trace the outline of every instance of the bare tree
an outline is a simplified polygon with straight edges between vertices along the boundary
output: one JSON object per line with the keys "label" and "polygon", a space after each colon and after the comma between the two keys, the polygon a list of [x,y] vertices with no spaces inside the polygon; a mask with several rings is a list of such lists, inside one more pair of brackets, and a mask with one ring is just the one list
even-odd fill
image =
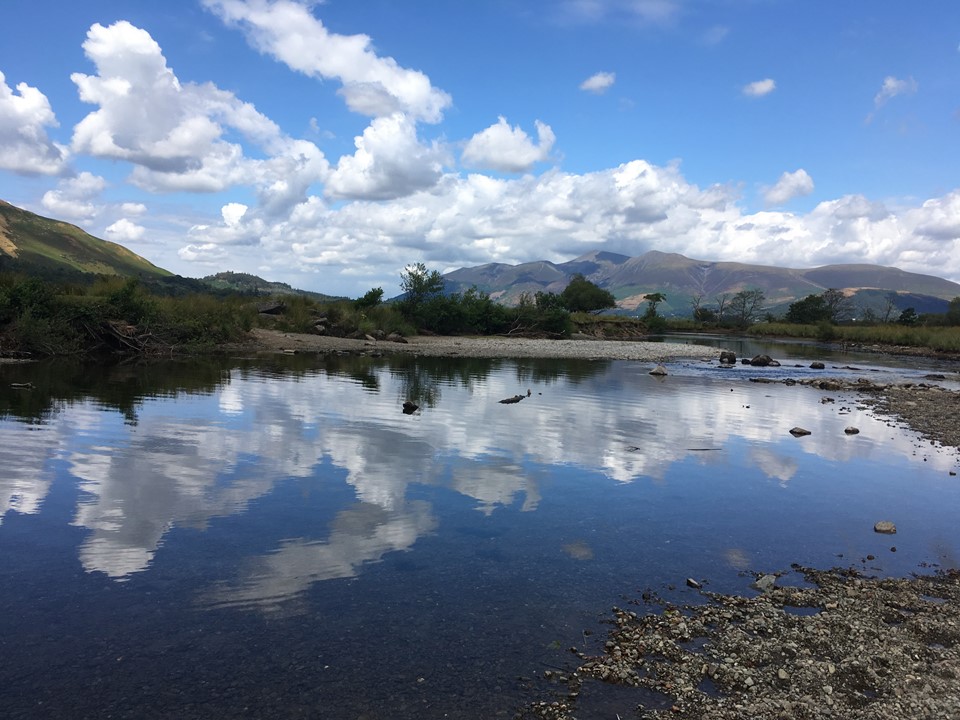
{"label": "bare tree", "polygon": [[842,290],[831,288],[822,293],[825,308],[829,314],[829,320],[834,323],[837,323],[851,318],[855,309],[853,297],[845,295]]}
{"label": "bare tree", "polygon": [[714,297],[717,304],[716,317],[718,323],[722,323],[727,306],[729,302],[729,297],[727,293]]}
{"label": "bare tree", "polygon": [[889,323],[892,315],[895,310],[897,310],[896,299],[897,297],[895,293],[891,292],[885,296],[885,303],[883,311],[882,320],[883,323]]}
{"label": "bare tree", "polygon": [[763,291],[758,289],[752,290],[744,290],[735,294],[729,303],[729,309],[738,327],[744,328],[751,324],[760,314],[765,299],[765,295]]}

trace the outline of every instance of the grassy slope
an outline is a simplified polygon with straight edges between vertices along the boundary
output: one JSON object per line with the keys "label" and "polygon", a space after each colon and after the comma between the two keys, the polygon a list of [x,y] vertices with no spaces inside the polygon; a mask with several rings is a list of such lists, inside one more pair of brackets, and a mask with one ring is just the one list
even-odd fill
{"label": "grassy slope", "polygon": [[161,277],[172,276],[170,272],[156,266],[120,245],[94,237],[73,225],[34,214],[0,200],[0,250],[16,258],[23,264],[34,264],[48,269],[67,268],[82,272],[109,275],[143,275]]}

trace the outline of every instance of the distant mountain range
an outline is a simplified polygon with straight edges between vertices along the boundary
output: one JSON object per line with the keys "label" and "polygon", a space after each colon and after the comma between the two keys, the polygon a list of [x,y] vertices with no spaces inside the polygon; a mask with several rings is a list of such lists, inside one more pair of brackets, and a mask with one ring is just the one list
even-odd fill
{"label": "distant mountain range", "polygon": [[715,304],[715,299],[724,295],[730,296],[742,290],[762,289],[766,298],[766,307],[772,312],[779,312],[796,300],[834,288],[843,290],[861,306],[874,308],[886,303],[886,297],[895,292],[897,308],[913,307],[918,312],[944,312],[949,300],[960,295],[960,284],[933,276],[907,272],[896,268],[865,264],[838,264],[809,269],[797,269],[729,262],[715,262],[688,258],[680,254],[651,251],[636,257],[601,251],[595,251],[561,264],[542,261],[513,265],[495,263],[457,270],[443,276],[447,292],[461,292],[474,286],[504,304],[516,304],[523,293],[561,292],[574,274],[579,273],[595,284],[612,292],[622,310],[633,311],[644,305],[645,294],[659,292],[668,298],[658,309],[666,315],[690,315],[692,298],[700,297],[704,308]]}
{"label": "distant mountain range", "polygon": [[[919,313],[945,311],[949,300],[960,295],[960,284],[932,276],[902,271],[896,268],[862,264],[838,264],[809,269],[799,269],[691,259],[679,254],[651,251],[635,258],[603,251],[595,251],[562,264],[543,261],[514,265],[492,263],[444,274],[446,292],[461,292],[475,286],[504,304],[516,304],[523,293],[561,292],[577,272],[614,294],[622,311],[632,312],[643,306],[647,293],[662,292],[668,299],[657,308],[666,315],[689,316],[692,298],[699,297],[704,308],[715,304],[716,298],[758,288],[765,293],[767,310],[778,314],[796,300],[834,287],[855,296],[856,305],[881,310],[893,292],[897,309],[912,307]],[[285,283],[271,282],[247,273],[221,272],[199,280],[177,276],[119,245],[91,236],[77,226],[31,213],[0,200],[0,268],[41,275],[48,278],[78,281],[98,275],[136,276],[155,290],[175,294],[208,290],[265,295],[303,294],[322,300],[338,299],[331,296],[296,289]]]}

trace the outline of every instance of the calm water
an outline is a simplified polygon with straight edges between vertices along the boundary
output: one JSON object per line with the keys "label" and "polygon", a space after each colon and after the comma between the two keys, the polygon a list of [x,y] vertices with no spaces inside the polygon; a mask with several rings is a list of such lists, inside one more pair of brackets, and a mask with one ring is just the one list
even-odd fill
{"label": "calm water", "polygon": [[[960,556],[958,457],[872,416],[842,394],[829,404],[812,388],[758,385],[705,363],[674,363],[667,378],[655,379],[643,363],[337,358],[293,357],[272,360],[85,367],[74,365],[0,366],[0,715],[13,718],[511,718],[516,708],[549,692],[542,671],[574,666],[569,646],[596,648],[608,610],[650,588],[679,601],[694,600],[684,578],[703,578],[713,590],[749,592],[750,571],[786,570],[792,562],[823,567],[856,564],[878,574],[907,574],[926,564],[956,565]],[[586,688],[583,704],[599,717],[628,716],[638,697]],[[900,531],[895,537],[873,534],[874,521],[894,519]],[[496,401],[530,389],[530,397],[512,406]],[[798,440],[787,432],[797,424],[814,433]],[[413,416],[400,411],[408,398],[422,406]],[[30,381],[34,390],[12,389],[9,383]]]}

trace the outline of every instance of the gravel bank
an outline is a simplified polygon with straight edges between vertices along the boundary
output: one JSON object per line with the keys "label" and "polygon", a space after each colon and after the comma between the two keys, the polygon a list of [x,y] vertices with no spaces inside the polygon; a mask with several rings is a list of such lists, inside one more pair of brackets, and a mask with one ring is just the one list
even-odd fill
{"label": "gravel bank", "polygon": [[673,343],[583,339],[558,340],[496,337],[469,337],[419,336],[411,338],[405,343],[371,340],[358,340],[315,335],[288,333],[259,328],[251,331],[253,349],[265,351],[307,352],[328,353],[332,352],[397,354],[401,353],[421,356],[450,357],[524,358],[531,357],[586,359],[611,359],[661,362],[679,358],[715,358],[719,356],[719,349],[704,346]]}

